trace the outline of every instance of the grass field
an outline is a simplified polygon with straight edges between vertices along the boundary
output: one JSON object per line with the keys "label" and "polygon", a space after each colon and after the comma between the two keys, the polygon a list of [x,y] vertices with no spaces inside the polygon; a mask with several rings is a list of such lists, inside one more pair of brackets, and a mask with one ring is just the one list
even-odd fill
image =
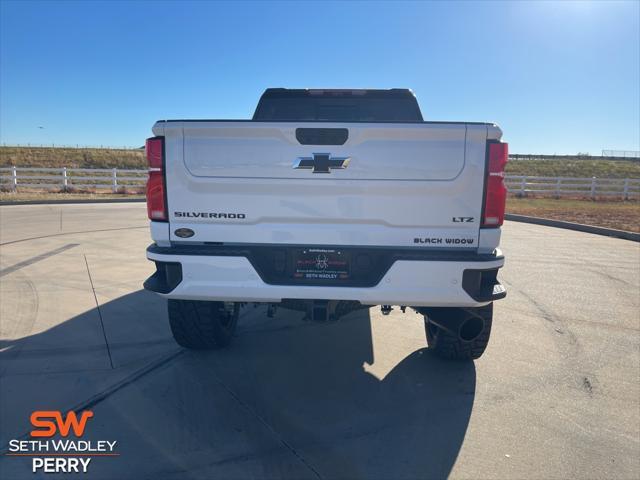
{"label": "grass field", "polygon": [[[146,168],[146,164],[143,150],[134,150],[98,148],[86,149],[39,147],[0,147],[0,166],[45,167],[94,168],[119,168],[142,169]],[[511,175],[587,177],[616,178],[640,178],[640,162],[607,160],[576,160],[563,161],[545,160],[525,160],[513,161],[507,164],[506,173]]]}
{"label": "grass field", "polygon": [[520,160],[518,161],[512,161],[507,164],[506,171],[507,175],[524,175],[558,177],[584,177],[588,178],[592,177],[607,178],[640,178],[640,162],[637,161],[615,160]]}
{"label": "grass field", "polygon": [[619,202],[611,201],[596,202],[588,200],[573,200],[537,198],[538,199],[509,197],[507,201],[507,213],[517,214],[572,222],[636,232],[640,232],[640,203],[636,201]]}
{"label": "grass field", "polygon": [[59,168],[63,167],[74,168],[108,168],[141,169],[146,168],[144,150],[95,148],[86,149],[68,148],[34,147],[0,147],[0,166],[42,167]]}

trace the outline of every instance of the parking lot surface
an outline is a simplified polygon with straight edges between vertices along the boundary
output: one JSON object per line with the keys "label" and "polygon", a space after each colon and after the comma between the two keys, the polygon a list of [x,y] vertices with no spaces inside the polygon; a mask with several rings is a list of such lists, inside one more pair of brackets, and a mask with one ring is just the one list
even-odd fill
{"label": "parking lot surface", "polygon": [[[5,454],[9,439],[28,438],[31,411],[89,409],[95,413],[87,425],[85,440],[117,440],[118,457],[92,458],[89,478],[446,478],[640,478],[640,246],[634,242],[527,224],[505,223],[502,246],[507,262],[500,275],[509,292],[506,299],[496,303],[492,339],[485,355],[475,363],[450,363],[439,360],[427,351],[422,318],[409,310],[382,316],[378,308],[354,313],[338,322],[324,325],[302,321],[300,314],[280,310],[270,319],[263,308],[246,307],[242,311],[238,334],[231,348],[212,352],[185,352],[174,343],[167,324],[165,300],[141,289],[143,281],[154,271],[144,254],[149,238],[144,204],[108,204],[104,205],[0,206],[0,444]],[[33,478],[30,458],[1,456],[0,478]]]}

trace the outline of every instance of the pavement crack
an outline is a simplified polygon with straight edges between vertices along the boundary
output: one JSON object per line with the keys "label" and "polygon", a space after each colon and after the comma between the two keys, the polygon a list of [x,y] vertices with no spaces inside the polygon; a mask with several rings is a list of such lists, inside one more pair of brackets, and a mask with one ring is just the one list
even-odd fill
{"label": "pavement crack", "polygon": [[244,401],[225,383],[216,375],[214,375],[214,379],[221,387],[225,389],[230,396],[243,408],[259,421],[273,436],[311,472],[319,479],[323,478],[315,467],[308,462],[290,443],[286,441],[278,431],[265,419],[260,415],[248,404]]}
{"label": "pavement crack", "polygon": [[605,266],[600,266],[601,270],[589,269],[589,271],[596,275],[603,277],[608,280],[610,280],[621,284],[627,287],[636,288],[636,285],[628,281],[614,276],[604,271]]}
{"label": "pavement crack", "polygon": [[0,246],[4,246],[28,241],[48,238],[60,236],[74,235],[78,234],[91,233],[97,233],[115,231],[137,229],[147,229],[150,227],[146,226],[141,226],[123,227],[93,230],[66,232],[39,236],[26,238],[0,243]]}
{"label": "pavement crack", "polygon": [[48,252],[41,254],[18,263],[14,265],[1,270],[0,271],[0,277],[7,275],[23,268],[31,265],[41,261],[75,247],[80,244],[75,243],[71,243]]}
{"label": "pavement crack", "polygon": [[[146,365],[107,388],[99,392],[82,402],[68,409],[73,411],[77,414],[94,407],[118,392],[149,374],[156,371],[165,366],[184,353],[184,350],[177,350],[159,358],[156,360]],[[5,453],[10,452],[8,443],[0,447],[0,460]],[[15,438],[23,440],[30,438],[30,433],[25,433]]]}
{"label": "pavement crack", "polygon": [[83,255],[85,262],[89,279],[95,302],[99,318],[104,340],[106,347],[110,363],[111,369],[115,369],[113,362],[111,351],[106,334],[104,323],[99,303],[97,297],[89,267],[87,259],[86,254]]}

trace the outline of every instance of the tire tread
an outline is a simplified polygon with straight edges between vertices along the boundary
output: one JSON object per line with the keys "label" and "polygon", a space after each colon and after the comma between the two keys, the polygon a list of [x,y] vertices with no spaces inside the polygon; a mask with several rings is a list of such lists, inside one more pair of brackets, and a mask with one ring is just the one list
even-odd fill
{"label": "tire tread", "polygon": [[221,312],[220,305],[216,302],[180,300],[168,300],[168,313],[171,331],[176,342],[183,347],[193,349],[214,349],[223,347],[229,344],[235,329],[235,323],[231,330],[227,330],[220,324]]}

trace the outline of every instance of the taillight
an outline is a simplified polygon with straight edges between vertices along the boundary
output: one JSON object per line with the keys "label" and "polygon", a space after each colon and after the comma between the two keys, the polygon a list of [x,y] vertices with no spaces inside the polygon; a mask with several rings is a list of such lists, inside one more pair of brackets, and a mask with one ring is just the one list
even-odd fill
{"label": "taillight", "polygon": [[146,187],[146,194],[148,218],[154,221],[167,221],[167,210],[165,201],[164,162],[164,137],[153,137],[146,140],[145,148],[149,169],[149,175]]}
{"label": "taillight", "polygon": [[508,160],[508,143],[491,142],[489,144],[487,172],[485,188],[485,199],[484,212],[482,222],[482,227],[500,227],[503,223],[504,219],[507,190],[504,183],[505,171],[505,167]]}

